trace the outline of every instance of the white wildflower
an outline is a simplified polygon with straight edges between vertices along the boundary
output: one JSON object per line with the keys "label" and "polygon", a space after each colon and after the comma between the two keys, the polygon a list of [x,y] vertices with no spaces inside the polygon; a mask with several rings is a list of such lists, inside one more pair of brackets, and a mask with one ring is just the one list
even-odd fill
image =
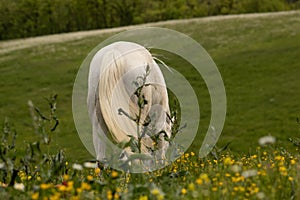
{"label": "white wildflower", "polygon": [[259,142],[260,147],[261,146],[264,146],[270,144],[274,144],[276,141],[275,137],[271,136],[263,136],[265,137],[261,137],[258,142]]}
{"label": "white wildflower", "polygon": [[257,175],[257,170],[253,169],[249,169],[251,170],[243,171],[241,175],[245,178],[252,177]]}
{"label": "white wildflower", "polygon": [[0,163],[0,169],[2,169],[6,166],[5,165],[4,163]]}
{"label": "white wildflower", "polygon": [[241,166],[234,164],[236,165],[231,166],[231,170],[236,173],[240,172],[242,170]]}
{"label": "white wildflower", "polygon": [[73,169],[76,170],[83,170],[83,169],[82,165],[74,163],[72,166]]}
{"label": "white wildflower", "polygon": [[265,194],[263,192],[259,192],[256,194],[258,199],[265,199]]}
{"label": "white wildflower", "polygon": [[86,162],[83,164],[85,168],[96,168],[97,167],[97,163],[90,162]]}
{"label": "white wildflower", "polygon": [[24,191],[25,189],[25,187],[23,183],[15,183],[14,185],[14,189],[21,191]]}

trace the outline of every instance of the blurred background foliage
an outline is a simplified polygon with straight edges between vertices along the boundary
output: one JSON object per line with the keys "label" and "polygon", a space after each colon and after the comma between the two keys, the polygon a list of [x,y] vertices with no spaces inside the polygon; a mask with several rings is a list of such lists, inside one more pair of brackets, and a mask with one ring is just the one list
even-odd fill
{"label": "blurred background foliage", "polygon": [[300,9],[300,0],[205,0],[112,0],[0,0],[0,40],[29,37],[59,33],[86,30],[106,28],[151,22],[173,19],[177,19],[219,15],[260,12],[268,12]]}

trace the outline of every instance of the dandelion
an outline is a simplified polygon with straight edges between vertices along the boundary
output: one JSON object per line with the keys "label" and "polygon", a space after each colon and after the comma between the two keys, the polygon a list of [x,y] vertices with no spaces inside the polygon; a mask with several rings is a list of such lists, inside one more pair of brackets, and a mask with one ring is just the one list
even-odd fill
{"label": "dandelion", "polygon": [[233,189],[236,193],[239,189],[236,185]]}
{"label": "dandelion", "polygon": [[[58,192],[54,193],[51,197],[50,195],[50,200],[60,200],[61,198],[60,199],[61,194]],[[45,199],[49,199],[46,197],[42,198]]]}
{"label": "dandelion", "polygon": [[31,197],[32,200],[38,200],[39,198],[39,194],[40,193],[36,192],[32,194]]}
{"label": "dandelion", "polygon": [[21,191],[24,191],[25,189],[25,187],[23,183],[15,183],[14,185],[14,189]]}
{"label": "dandelion", "polygon": [[261,137],[258,142],[259,142],[260,147],[261,146],[265,146],[270,144],[274,144],[276,141],[275,137],[271,136],[263,136],[265,137]]}
{"label": "dandelion", "polygon": [[82,165],[74,163],[72,166],[73,169],[75,170],[79,170],[79,171],[83,170],[83,169]]}
{"label": "dandelion", "polygon": [[88,181],[92,181],[93,180],[93,176],[92,175],[88,175],[87,178]]}
{"label": "dandelion", "polygon": [[201,179],[207,182],[211,181],[210,180],[207,174],[206,173],[202,173],[200,176]]}
{"label": "dandelion", "polygon": [[82,193],[83,189],[81,188],[77,188],[76,190],[78,194]]}
{"label": "dandelion", "polygon": [[286,159],[282,156],[279,155],[275,157],[275,160],[278,161],[284,161]]}
{"label": "dandelion", "polygon": [[65,181],[69,180],[69,175],[65,174],[63,176],[63,180]]}
{"label": "dandelion", "polygon": [[40,186],[40,187],[42,190],[46,190],[52,187],[52,184],[50,184],[42,183]]}
{"label": "dandelion", "polygon": [[69,199],[72,200],[80,200],[80,197],[78,196],[73,196]]}
{"label": "dandelion", "polygon": [[262,164],[260,163],[258,163],[257,166],[259,168],[261,168]]}
{"label": "dandelion", "polygon": [[118,193],[115,193],[114,195],[114,199],[119,199],[119,197],[120,197]]}
{"label": "dandelion", "polygon": [[226,157],[224,160],[224,164],[227,165],[231,165],[231,158],[230,157]]}
{"label": "dandelion", "polygon": [[192,183],[191,182],[188,186],[188,188],[190,191],[194,191],[195,189],[195,185]]}
{"label": "dandelion", "polygon": [[141,196],[140,195],[139,200],[148,200],[148,197],[146,196]]}
{"label": "dandelion", "polygon": [[296,164],[296,162],[293,158],[292,160],[291,158],[290,163],[292,165]]}
{"label": "dandelion", "polygon": [[251,170],[244,171],[243,170],[242,175],[245,179],[246,178],[252,177],[257,175],[257,170],[253,169],[249,169]]}
{"label": "dandelion", "polygon": [[201,178],[197,178],[199,179],[196,179],[196,183],[199,185],[202,185],[203,184],[203,180]]}
{"label": "dandelion", "polygon": [[95,174],[98,175],[99,175],[101,171],[100,168],[95,168]]}
{"label": "dandelion", "polygon": [[181,194],[185,195],[187,192],[188,191],[184,188],[182,188],[181,193]]}
{"label": "dandelion", "polygon": [[112,177],[113,178],[119,177],[118,176],[118,172],[116,171],[112,171],[111,175]]}
{"label": "dandelion", "polygon": [[110,200],[113,198],[112,192],[113,191],[109,190],[107,192],[107,199]]}
{"label": "dandelion", "polygon": [[81,189],[84,190],[90,190],[91,188],[91,187],[88,183],[82,182],[81,185]]}
{"label": "dandelion", "polygon": [[157,195],[161,194],[160,193],[159,189],[156,188],[151,190],[151,194],[156,196]]}
{"label": "dandelion", "polygon": [[21,181],[24,181],[28,179],[25,172],[23,171],[19,171],[18,174],[19,178],[20,176]]}
{"label": "dandelion", "polygon": [[279,171],[282,176],[287,176],[287,171],[286,167],[282,166],[280,168],[279,166]]}

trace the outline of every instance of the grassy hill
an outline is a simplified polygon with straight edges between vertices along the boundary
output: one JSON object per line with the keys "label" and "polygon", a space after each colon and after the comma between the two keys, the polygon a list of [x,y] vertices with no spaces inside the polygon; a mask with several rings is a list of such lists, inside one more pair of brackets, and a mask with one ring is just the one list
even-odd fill
{"label": "grassy hill", "polygon": [[[219,141],[218,146],[231,142],[230,149],[234,152],[248,152],[261,136],[272,135],[276,137],[279,144],[289,144],[288,137],[299,137],[300,127],[296,120],[300,115],[300,11],[282,13],[242,15],[171,21],[163,23],[155,23],[150,25],[169,28],[185,33],[200,43],[209,53],[217,65],[222,76],[226,89],[228,105],[227,116],[224,129]],[[58,94],[57,114],[60,120],[60,124],[54,136],[55,147],[65,149],[67,156],[73,160],[85,160],[92,158],[82,145],[74,126],[71,107],[72,89],[77,71],[87,54],[99,43],[115,33],[129,27],[117,29],[89,32],[55,35],[29,39],[0,42],[0,121],[4,121],[7,116],[13,123],[18,133],[18,145],[25,145],[24,141],[32,141],[37,138],[33,130],[27,102],[30,99],[43,110],[47,110],[47,102],[43,99],[54,93]],[[210,119],[210,106],[209,97],[204,82],[192,72],[181,69],[183,61],[166,53],[165,55],[167,64],[184,72],[200,98],[201,120],[199,131],[199,136],[192,148],[200,142],[201,134],[205,133]]]}

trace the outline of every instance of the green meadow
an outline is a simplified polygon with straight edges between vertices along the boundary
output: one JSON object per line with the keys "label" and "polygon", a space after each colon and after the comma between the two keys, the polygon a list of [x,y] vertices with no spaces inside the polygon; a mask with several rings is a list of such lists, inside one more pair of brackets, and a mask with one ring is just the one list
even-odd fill
{"label": "green meadow", "polygon": [[[292,148],[289,138],[298,138],[300,131],[300,126],[297,120],[300,115],[300,11],[278,14],[236,17],[208,18],[153,24],[152,25],[176,30],[189,36],[198,42],[204,47],[216,64],[222,76],[226,90],[227,100],[227,114],[224,129],[216,146],[221,147],[229,143],[229,150],[234,153],[247,153],[255,150],[260,137],[268,135],[274,136],[277,140],[276,144]],[[94,158],[85,149],[80,140],[74,125],[72,114],[72,90],[77,71],[85,58],[93,48],[107,38],[117,32],[108,32],[96,35],[79,37],[59,42],[47,42],[47,36],[42,37],[45,42],[14,50],[6,50],[8,43],[19,41],[0,41],[0,54],[0,121],[7,119],[13,124],[17,132],[17,144],[20,148],[28,142],[36,140],[37,136],[34,132],[28,105],[28,100],[32,100],[35,105],[45,112],[49,109],[46,99],[53,94],[58,94],[57,107],[57,114],[60,123],[54,135],[51,150],[64,149],[69,160],[81,162]],[[192,85],[199,99],[201,114],[198,135],[189,150],[197,152],[203,136],[207,132],[210,116],[210,101],[207,89],[200,75],[195,73],[186,61],[166,52],[160,52],[165,62],[170,66],[182,72]],[[26,40],[18,40],[21,42],[26,42]]]}

